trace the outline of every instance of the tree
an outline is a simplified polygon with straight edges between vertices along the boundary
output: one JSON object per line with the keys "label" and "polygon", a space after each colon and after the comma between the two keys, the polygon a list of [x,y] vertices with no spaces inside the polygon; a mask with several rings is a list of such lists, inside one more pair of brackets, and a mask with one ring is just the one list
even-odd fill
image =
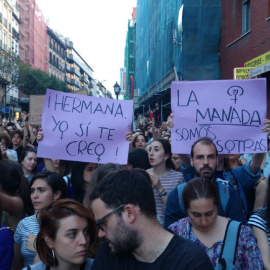
{"label": "tree", "polygon": [[27,95],[42,95],[46,93],[46,89],[48,88],[57,90],[65,92],[70,92],[72,91],[68,88],[66,83],[59,80],[54,76],[50,76],[46,73],[39,69],[32,69],[32,67],[28,64],[24,64],[20,63],[19,68],[19,79],[18,81],[19,89]]}

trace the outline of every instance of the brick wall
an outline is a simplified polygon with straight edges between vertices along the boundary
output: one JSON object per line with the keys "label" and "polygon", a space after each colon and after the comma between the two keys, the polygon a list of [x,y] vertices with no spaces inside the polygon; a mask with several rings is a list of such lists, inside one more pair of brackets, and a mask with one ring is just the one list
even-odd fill
{"label": "brick wall", "polygon": [[[260,55],[270,51],[270,0],[263,0],[251,1],[251,18],[250,31],[242,36],[242,0],[226,0],[222,2],[221,10],[222,8],[221,40],[220,47],[220,57],[221,79],[233,79],[233,69],[236,67],[240,67],[244,66],[244,63]],[[267,92],[267,96],[270,97],[270,72],[269,72],[262,75],[262,77],[267,77],[268,81]],[[270,101],[268,97],[267,103],[267,107],[270,108]],[[270,118],[270,110],[268,109],[267,117]]]}

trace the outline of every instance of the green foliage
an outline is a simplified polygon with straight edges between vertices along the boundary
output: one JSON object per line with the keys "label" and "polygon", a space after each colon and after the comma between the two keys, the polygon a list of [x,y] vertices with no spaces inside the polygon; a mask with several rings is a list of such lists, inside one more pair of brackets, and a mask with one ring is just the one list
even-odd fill
{"label": "green foliage", "polygon": [[56,90],[64,92],[71,92],[66,83],[59,80],[54,76],[50,76],[46,73],[39,69],[34,69],[28,64],[24,64],[20,63],[19,68],[19,78],[18,83],[19,89],[27,95],[43,95],[47,92],[46,91],[47,88]]}

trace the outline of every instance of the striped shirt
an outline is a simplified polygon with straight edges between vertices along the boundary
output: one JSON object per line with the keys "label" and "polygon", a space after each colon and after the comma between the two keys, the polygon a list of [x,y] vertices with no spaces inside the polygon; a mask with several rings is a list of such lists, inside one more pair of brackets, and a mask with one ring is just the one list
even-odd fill
{"label": "striped shirt", "polygon": [[[168,195],[177,185],[178,185],[185,182],[182,173],[171,169],[168,173],[164,176],[159,177],[162,186],[166,191]],[[164,205],[160,196],[158,192],[155,188],[153,188],[155,201],[156,205],[157,215],[157,217],[159,221],[163,226],[164,223],[164,219],[165,205]],[[151,171],[151,168],[150,170],[147,171]]]}
{"label": "striped shirt", "polygon": [[270,234],[268,224],[265,217],[266,217],[266,213],[267,207],[263,207],[253,212],[248,222],[248,225],[254,226],[263,230],[266,234],[268,239],[269,245],[270,247]]}
{"label": "striped shirt", "polygon": [[34,259],[36,255],[36,253],[31,252],[27,250],[26,246],[27,242],[27,237],[31,232],[35,235],[37,235],[40,229],[39,223],[35,213],[35,215],[30,216],[25,218],[18,223],[14,236],[14,241],[20,245],[21,245],[21,254],[23,258],[24,262],[24,268],[25,266],[33,264]]}

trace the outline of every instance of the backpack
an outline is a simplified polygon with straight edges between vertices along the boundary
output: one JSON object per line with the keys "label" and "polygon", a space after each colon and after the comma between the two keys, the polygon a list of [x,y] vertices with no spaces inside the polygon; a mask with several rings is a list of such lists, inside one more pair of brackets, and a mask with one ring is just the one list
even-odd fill
{"label": "backpack", "polygon": [[[220,202],[225,213],[227,205],[228,202],[230,197],[229,190],[229,186],[222,182],[222,180],[216,179],[218,184],[219,193],[220,197]],[[177,186],[178,194],[178,200],[182,215],[183,213],[184,215],[185,211],[182,200],[182,193],[184,188],[186,184],[187,183],[183,183]]]}
{"label": "backpack", "polygon": [[239,235],[242,224],[241,222],[230,220],[228,225],[226,231],[221,252],[219,259],[219,263],[216,265],[215,270],[232,270],[237,269],[235,266],[236,253],[238,244]]}

